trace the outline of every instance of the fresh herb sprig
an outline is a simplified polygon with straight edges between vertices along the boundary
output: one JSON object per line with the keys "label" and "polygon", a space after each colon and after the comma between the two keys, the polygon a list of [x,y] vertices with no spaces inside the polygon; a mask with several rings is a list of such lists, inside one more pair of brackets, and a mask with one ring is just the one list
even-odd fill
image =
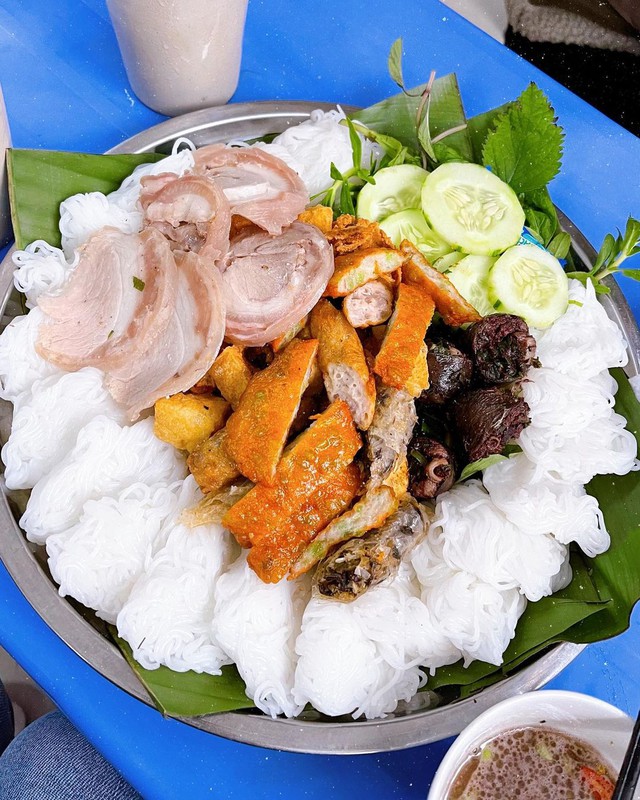
{"label": "fresh herb sprig", "polygon": [[[375,173],[384,167],[407,163],[419,163],[419,158],[398,140],[390,136],[378,133],[347,117],[342,123],[348,127],[352,153],[352,167],[344,172],[340,171],[335,164],[331,162],[330,173],[333,183],[327,190],[311,198],[318,200],[319,204],[328,206],[337,214],[355,214],[356,196],[365,183],[375,184]],[[379,144],[384,149],[384,155],[378,160],[371,158],[368,168],[362,166],[362,136]]]}
{"label": "fresh herb sprig", "polygon": [[627,221],[624,235],[618,230],[617,235],[607,234],[604,240],[592,269],[588,271],[567,272],[568,277],[576,279],[584,284],[591,278],[597,293],[608,294],[611,290],[601,282],[608,275],[619,273],[640,282],[640,271],[638,267],[632,268],[620,268],[627,259],[640,254],[640,220],[629,217]]}

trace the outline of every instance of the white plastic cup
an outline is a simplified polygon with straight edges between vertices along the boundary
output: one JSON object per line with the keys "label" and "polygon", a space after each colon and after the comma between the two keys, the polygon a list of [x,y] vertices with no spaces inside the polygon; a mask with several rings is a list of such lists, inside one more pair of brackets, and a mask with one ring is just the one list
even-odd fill
{"label": "white plastic cup", "polygon": [[8,191],[6,160],[6,150],[11,146],[11,142],[9,129],[5,106],[1,86],[0,89],[0,248],[7,244],[11,237],[12,232]]}
{"label": "white plastic cup", "polygon": [[106,0],[119,44],[128,78],[135,93],[144,104],[161,113],[171,116],[228,102],[238,85],[244,27],[248,0]]}
{"label": "white plastic cup", "polygon": [[[623,712],[611,705],[593,697],[569,691],[543,690],[515,696],[497,704],[482,714],[464,729],[447,752],[434,777],[427,800],[446,800],[453,781],[462,766],[471,756],[475,750],[500,733],[522,727],[544,726],[578,738],[593,746],[602,757],[618,773],[621,767],[635,722]],[[634,795],[634,800],[640,799],[640,786]]]}

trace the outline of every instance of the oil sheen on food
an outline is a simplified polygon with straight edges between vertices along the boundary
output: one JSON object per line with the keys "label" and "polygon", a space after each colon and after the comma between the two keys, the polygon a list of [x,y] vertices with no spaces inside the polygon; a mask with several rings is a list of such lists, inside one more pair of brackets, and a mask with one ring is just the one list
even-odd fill
{"label": "oil sheen on food", "polygon": [[447,800],[542,800],[593,800],[594,794],[589,779],[594,773],[607,783],[614,783],[615,776],[600,754],[588,744],[576,738],[545,727],[528,727],[505,732],[490,740],[463,765],[453,781]]}

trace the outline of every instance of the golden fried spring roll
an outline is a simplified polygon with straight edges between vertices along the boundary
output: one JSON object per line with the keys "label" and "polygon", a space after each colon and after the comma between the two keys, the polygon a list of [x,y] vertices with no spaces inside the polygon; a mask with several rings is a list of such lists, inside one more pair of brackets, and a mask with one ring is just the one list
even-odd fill
{"label": "golden fried spring roll", "polygon": [[226,428],[224,428],[197,445],[188,457],[187,464],[203,493],[215,492],[231,483],[241,475],[234,462],[227,453],[225,445],[226,439]]}
{"label": "golden fried spring roll", "polygon": [[325,296],[336,297],[345,296],[366,283],[380,276],[394,272],[401,266],[405,258],[403,254],[396,250],[389,248],[372,248],[338,256],[335,260],[335,270],[327,285],[325,292]]}
{"label": "golden fried spring roll", "polygon": [[389,284],[382,280],[373,280],[359,287],[344,298],[342,310],[349,323],[355,328],[362,328],[380,325],[388,320],[393,310],[394,294],[393,290]]}

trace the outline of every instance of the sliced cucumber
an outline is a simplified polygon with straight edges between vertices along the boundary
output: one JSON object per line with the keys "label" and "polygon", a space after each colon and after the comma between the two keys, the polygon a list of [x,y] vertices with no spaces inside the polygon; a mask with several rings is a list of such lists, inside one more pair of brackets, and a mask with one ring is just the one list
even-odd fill
{"label": "sliced cucumber", "polygon": [[372,221],[378,221],[392,214],[405,209],[420,207],[422,187],[428,174],[425,170],[417,166],[406,164],[383,168],[374,174],[375,184],[365,184],[359,194],[357,204],[357,216]]}
{"label": "sliced cucumber", "polygon": [[547,251],[533,245],[519,245],[509,249],[498,259],[490,270],[488,282],[489,298],[495,310],[519,315],[531,326],[537,328],[547,328],[566,311],[568,304],[568,280],[558,260]]}
{"label": "sliced cucumber", "polygon": [[429,261],[435,260],[450,252],[451,248],[443,239],[430,228],[421,210],[414,208],[392,214],[384,219],[379,223],[380,227],[392,241],[395,246],[399,246],[402,241],[406,239],[413,243]]}
{"label": "sliced cucumber", "polygon": [[433,263],[434,268],[443,273],[447,272],[462,260],[465,256],[465,254],[459,251],[454,251],[444,255]]}
{"label": "sliced cucumber", "polygon": [[510,187],[488,170],[476,164],[449,162],[440,166],[428,175],[422,190],[422,209],[431,227],[455,248],[469,253],[481,255],[497,255],[518,242],[525,219],[525,215],[516,195]]}
{"label": "sliced cucumber", "polygon": [[447,276],[462,296],[483,316],[495,313],[495,309],[489,299],[488,280],[490,271],[496,260],[495,258],[488,256],[468,255],[451,268]]}

